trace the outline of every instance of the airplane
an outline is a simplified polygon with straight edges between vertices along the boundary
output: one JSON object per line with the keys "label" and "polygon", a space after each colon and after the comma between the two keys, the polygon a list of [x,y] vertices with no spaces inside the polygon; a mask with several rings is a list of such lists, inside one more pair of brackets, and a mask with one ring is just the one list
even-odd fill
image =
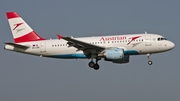
{"label": "airplane", "polygon": [[14,40],[15,43],[11,42],[5,42],[5,44],[4,49],[17,52],[44,57],[63,59],[90,59],[90,62],[88,64],[89,67],[95,69],[93,70],[98,70],[100,67],[98,63],[99,60],[103,59],[110,62],[120,64],[129,63],[130,57],[132,55],[147,55],[148,59],[148,64],[151,65],[153,63],[150,58],[151,55],[157,53],[165,52],[171,50],[175,47],[175,44],[164,37],[160,35],[156,34],[148,33],[147,32],[138,34],[118,35],[101,36],[83,37],[77,38],[64,36],[57,34],[58,39],[47,39],[43,38],[36,33],[18,14],[17,12],[6,12],[7,17],[9,24]]}

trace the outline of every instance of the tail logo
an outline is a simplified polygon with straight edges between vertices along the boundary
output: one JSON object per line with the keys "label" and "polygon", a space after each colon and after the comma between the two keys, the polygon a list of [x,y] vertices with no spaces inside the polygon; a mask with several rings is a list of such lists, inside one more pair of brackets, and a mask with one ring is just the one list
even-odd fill
{"label": "tail logo", "polygon": [[14,30],[18,27],[24,23],[18,23],[13,25],[15,26],[13,30]]}

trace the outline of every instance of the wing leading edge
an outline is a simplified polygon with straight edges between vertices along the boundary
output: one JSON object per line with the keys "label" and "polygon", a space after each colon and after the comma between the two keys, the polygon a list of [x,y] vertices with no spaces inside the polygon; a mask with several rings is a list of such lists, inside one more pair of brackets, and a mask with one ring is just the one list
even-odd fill
{"label": "wing leading edge", "polygon": [[90,44],[86,42],[81,41],[70,37],[66,37],[58,35],[58,37],[63,39],[69,42],[66,43],[70,46],[68,47],[74,47],[78,49],[79,50],[81,50],[85,52],[86,53],[100,53],[101,52],[106,48],[104,47],[92,44]]}

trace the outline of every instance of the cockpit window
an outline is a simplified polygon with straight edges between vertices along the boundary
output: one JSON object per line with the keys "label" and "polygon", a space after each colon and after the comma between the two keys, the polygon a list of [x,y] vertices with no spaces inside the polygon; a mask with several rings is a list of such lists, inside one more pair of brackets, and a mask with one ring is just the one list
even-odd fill
{"label": "cockpit window", "polygon": [[159,38],[157,40],[159,41],[164,40],[168,40],[165,38]]}

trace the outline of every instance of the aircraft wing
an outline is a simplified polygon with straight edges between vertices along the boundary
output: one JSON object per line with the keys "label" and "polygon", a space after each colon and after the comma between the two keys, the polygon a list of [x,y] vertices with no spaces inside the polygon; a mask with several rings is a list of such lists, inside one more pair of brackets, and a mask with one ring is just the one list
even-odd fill
{"label": "aircraft wing", "polygon": [[5,42],[5,44],[13,46],[17,48],[24,49],[30,48],[28,46],[22,45],[17,44],[9,42]]}
{"label": "aircraft wing", "polygon": [[70,48],[72,46],[78,49],[79,50],[81,50],[85,52],[86,53],[90,53],[88,52],[94,53],[98,53],[102,52],[105,48],[106,47],[98,46],[93,44],[89,44],[89,43],[78,40],[70,37],[60,37],[63,39],[69,42],[66,43],[69,45]]}

